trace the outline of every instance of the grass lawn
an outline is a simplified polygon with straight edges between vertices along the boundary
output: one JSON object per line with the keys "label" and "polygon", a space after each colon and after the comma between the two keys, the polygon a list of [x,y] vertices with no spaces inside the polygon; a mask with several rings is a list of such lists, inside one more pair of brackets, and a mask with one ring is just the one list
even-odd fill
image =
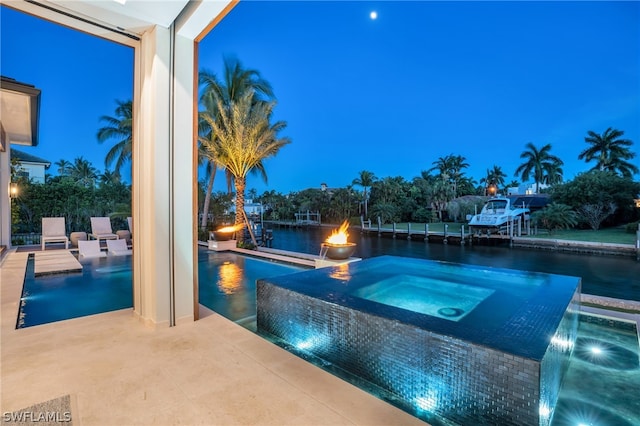
{"label": "grass lawn", "polygon": [[[550,234],[545,230],[539,230],[539,234],[524,237],[582,241],[589,242],[627,244],[635,245],[636,235],[631,233],[627,233],[623,227],[611,228],[601,229],[597,231],[589,230],[561,230]],[[465,233],[468,234],[468,225],[460,223],[448,223],[448,234],[459,234],[461,230],[461,226],[465,225]],[[445,223],[429,223],[429,232],[444,232],[444,227]],[[412,232],[424,231],[425,227],[425,223],[411,223],[411,228]],[[396,230],[401,231],[406,231],[408,223],[396,223]],[[383,224],[380,228],[388,230],[394,229],[392,224]],[[377,229],[377,225],[372,224],[372,229]]]}
{"label": "grass lawn", "polygon": [[545,231],[540,232],[536,235],[530,236],[533,238],[546,238],[581,241],[604,243],[609,243],[628,244],[635,245],[636,239],[636,235],[631,233],[625,232],[625,228],[608,228],[595,231],[593,230],[561,230],[550,234]]}

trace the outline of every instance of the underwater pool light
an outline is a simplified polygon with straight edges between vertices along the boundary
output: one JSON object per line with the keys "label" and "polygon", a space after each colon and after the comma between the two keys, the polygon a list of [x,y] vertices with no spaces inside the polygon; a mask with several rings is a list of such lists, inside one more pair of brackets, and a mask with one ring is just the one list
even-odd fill
{"label": "underwater pool light", "polygon": [[547,418],[548,418],[551,413],[551,409],[546,405],[547,404],[541,403],[539,408],[539,412],[540,416]]}
{"label": "underwater pool light", "polygon": [[592,346],[590,349],[593,354],[598,355],[602,354],[603,352],[603,351],[600,347],[596,346]]}
{"label": "underwater pool light", "polygon": [[431,396],[427,397],[420,397],[416,398],[415,402],[417,407],[422,410],[429,411],[433,411],[437,406],[437,401],[435,397]]}

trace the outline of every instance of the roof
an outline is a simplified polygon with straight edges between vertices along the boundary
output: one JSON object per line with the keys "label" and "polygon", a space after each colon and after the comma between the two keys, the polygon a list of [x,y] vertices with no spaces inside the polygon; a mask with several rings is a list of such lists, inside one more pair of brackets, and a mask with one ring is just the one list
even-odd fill
{"label": "roof", "polygon": [[16,159],[21,162],[37,163],[46,165],[44,167],[49,167],[51,163],[47,160],[41,158],[24,152],[16,149],[11,149],[11,157]]}
{"label": "roof", "polygon": [[6,142],[14,144],[36,146],[38,143],[38,125],[40,106],[40,97],[41,91],[32,85],[19,82],[14,79],[3,76],[0,77],[0,102],[1,106],[0,119],[3,131],[2,140],[2,150],[6,149],[5,146]]}

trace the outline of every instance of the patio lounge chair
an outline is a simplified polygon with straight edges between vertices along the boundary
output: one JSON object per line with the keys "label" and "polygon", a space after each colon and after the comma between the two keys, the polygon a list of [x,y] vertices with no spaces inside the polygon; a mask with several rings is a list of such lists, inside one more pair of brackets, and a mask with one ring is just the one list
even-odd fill
{"label": "patio lounge chair", "polygon": [[106,242],[109,255],[129,255],[133,252],[127,247],[126,241],[123,239],[116,240],[107,240]]}
{"label": "patio lounge chair", "polygon": [[119,236],[112,231],[111,222],[109,217],[90,217],[92,231],[89,235],[89,239],[94,238],[92,239],[100,240],[119,239]]}
{"label": "patio lounge chair", "polygon": [[41,251],[45,251],[45,242],[65,242],[65,249],[68,249],[69,238],[66,236],[65,221],[65,217],[42,217]]}
{"label": "patio lounge chair", "polygon": [[79,253],[79,257],[84,258],[103,257],[107,256],[107,253],[101,251],[100,244],[99,240],[91,240],[87,241],[80,240],[78,243]]}

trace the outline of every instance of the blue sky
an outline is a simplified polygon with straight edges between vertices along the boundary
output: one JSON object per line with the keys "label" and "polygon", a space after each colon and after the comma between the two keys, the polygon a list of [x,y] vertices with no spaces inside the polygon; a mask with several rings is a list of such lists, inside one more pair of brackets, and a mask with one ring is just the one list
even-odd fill
{"label": "blue sky", "polygon": [[[620,128],[634,143],[633,152],[640,153],[640,2],[297,2],[243,1],[205,38],[200,47],[200,67],[218,73],[222,71],[223,55],[235,56],[247,67],[257,69],[271,82],[278,100],[277,118],[289,122],[284,134],[294,141],[265,163],[270,184],[266,185],[257,177],[249,177],[247,188],[288,192],[326,184],[332,187],[348,186],[361,170],[373,171],[377,177],[402,176],[408,180],[432,167],[433,162],[447,154],[463,155],[470,165],[466,174],[478,180],[495,164],[501,166],[511,180],[527,141],[539,146],[552,143],[552,152],[564,160],[565,180],[592,167],[576,157],[588,145],[583,141],[588,129],[601,133],[608,127]],[[54,161],[84,156],[102,170],[108,145],[98,145],[95,136],[100,116],[113,114],[116,99],[131,98],[132,50],[19,14],[2,7],[2,74],[42,88],[41,146],[28,152]],[[216,190],[225,188],[223,174],[217,176]],[[369,19],[373,9],[379,14],[376,20]]]}

